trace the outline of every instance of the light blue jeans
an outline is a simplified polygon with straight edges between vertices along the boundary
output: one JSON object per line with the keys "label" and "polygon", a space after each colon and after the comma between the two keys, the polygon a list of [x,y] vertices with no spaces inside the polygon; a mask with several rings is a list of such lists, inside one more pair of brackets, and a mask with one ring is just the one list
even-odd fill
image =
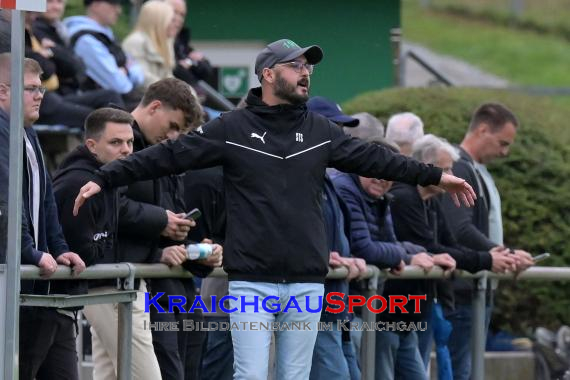
{"label": "light blue jeans", "polygon": [[[232,338],[234,349],[234,380],[266,380],[268,375],[268,365],[271,336],[275,332],[277,380],[305,380],[309,378],[314,347],[317,335],[320,312],[308,312],[307,309],[316,310],[322,303],[324,288],[323,284],[311,283],[272,283],[237,281],[229,281],[229,295],[238,299],[230,299],[230,310],[237,307],[237,311],[230,313],[230,323],[240,329],[232,329]],[[293,295],[301,311],[291,307],[287,312],[283,311]],[[263,327],[274,322],[279,323],[278,330],[272,331]],[[271,296],[280,298],[263,303],[265,298]],[[263,306],[268,309],[280,308],[280,312],[266,311]]]}

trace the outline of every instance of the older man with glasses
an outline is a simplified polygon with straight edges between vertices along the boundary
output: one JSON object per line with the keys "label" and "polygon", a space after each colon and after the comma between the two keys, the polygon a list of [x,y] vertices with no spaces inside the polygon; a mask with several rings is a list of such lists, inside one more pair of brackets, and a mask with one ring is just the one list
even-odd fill
{"label": "older man with glasses", "polygon": [[372,145],[345,135],[339,127],[322,116],[308,111],[305,103],[308,99],[312,66],[322,61],[323,53],[319,46],[301,47],[287,38],[268,44],[257,57],[254,67],[262,86],[249,91],[245,108],[226,113],[198,129],[196,133],[182,136],[176,140],[150,147],[127,158],[102,167],[80,191],[74,212],[90,197],[105,187],[116,187],[139,180],[184,172],[190,169],[223,165],[227,210],[224,268],[229,275],[230,313],[235,361],[235,379],[266,379],[268,371],[269,345],[275,327],[277,379],[308,379],[323,295],[323,285],[328,269],[328,253],[321,203],[326,167],[377,177],[423,185],[438,184],[468,205],[473,205],[472,189],[465,182],[438,169],[395,154],[380,146]]}

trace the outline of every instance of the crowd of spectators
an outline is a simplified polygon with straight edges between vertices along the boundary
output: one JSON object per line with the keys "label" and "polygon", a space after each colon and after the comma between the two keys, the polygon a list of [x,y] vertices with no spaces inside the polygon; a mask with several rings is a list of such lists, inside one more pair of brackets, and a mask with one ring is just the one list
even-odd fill
{"label": "crowd of spectators", "polygon": [[[203,54],[191,48],[189,30],[183,26],[187,11],[185,0],[150,0],[143,4],[135,28],[120,44],[111,31],[121,11],[120,0],[84,0],[87,15],[63,18],[65,0],[48,0],[47,13],[26,15],[26,57],[24,70],[25,156],[22,263],[38,265],[46,277],[60,264],[79,272],[87,265],[118,262],[159,263],[182,267],[198,277],[207,277],[214,267],[221,267],[224,247],[227,243],[232,260],[223,261],[231,280],[204,278],[201,290],[209,310],[210,295],[251,294],[247,284],[255,283],[257,292],[271,292],[273,282],[289,285],[288,292],[315,295],[324,293],[318,280],[327,266],[348,268],[348,278],[324,282],[324,292],[354,293],[368,263],[399,275],[407,264],[429,271],[437,265],[445,270],[519,272],[534,264],[529,253],[503,245],[500,194],[485,164],[507,155],[518,131],[518,120],[503,104],[485,103],[475,110],[464,139],[458,147],[429,132],[418,115],[408,112],[392,115],[385,128],[372,114],[345,115],[335,102],[319,96],[308,99],[308,78],[323,54],[317,46],[302,49],[290,40],[275,41],[259,54],[255,69],[263,87],[251,91],[242,110],[227,114],[202,127],[204,114],[199,95],[191,85],[212,74],[212,67]],[[219,311],[211,315],[174,309],[173,313],[144,312],[144,298],[159,295],[187,297],[189,307],[200,290],[191,279],[138,280],[138,296],[133,305],[132,377],[139,379],[197,379],[266,378],[268,353],[256,346],[269,345],[268,335],[257,336],[255,345],[247,346],[252,333],[220,331],[149,331],[149,322],[230,321],[230,316]],[[376,331],[375,367],[376,379],[426,379],[433,345],[432,320],[441,311],[453,328],[449,343],[455,380],[470,378],[470,335],[473,283],[464,279],[386,281],[381,288],[382,296],[425,294],[420,313],[380,314],[378,322],[427,322],[427,331]],[[304,129],[294,134],[297,144],[321,134],[331,136],[329,158],[317,158],[327,164],[305,179],[315,196],[310,205],[294,186],[282,185],[279,172],[247,173],[256,186],[245,183],[236,166],[266,165],[244,156],[244,150],[223,151],[220,140],[234,138],[232,145],[282,159],[278,150],[265,153],[267,138],[251,114],[282,128],[305,119],[317,132]],[[21,308],[20,343],[21,378],[77,379],[74,324],[77,309]],[[360,379],[360,335],[340,329],[336,328],[293,339],[276,336],[275,371],[277,378]],[[117,370],[117,304],[87,305],[82,312],[91,325],[94,379],[115,379]],[[32,126],[35,122],[83,128],[83,143],[68,154],[51,179],[42,158],[42,150]],[[22,292],[42,293],[97,294],[116,289],[116,284],[106,281],[38,282],[23,285]],[[326,262],[315,256],[310,260],[297,253],[295,265],[279,259],[268,263],[256,256],[255,269],[286,265],[280,274],[249,268],[235,257],[246,258],[251,244],[258,251],[275,250],[287,256],[297,249],[327,248]],[[0,54],[0,137],[7,148],[10,104],[9,54]],[[478,199],[473,208],[456,206],[457,199],[445,193],[443,181],[454,173],[473,188]],[[275,228],[277,214],[304,218],[303,211],[316,223],[315,241],[309,230],[298,231],[285,225]],[[264,187],[268,182],[294,194],[307,209],[277,210],[274,188]],[[75,198],[94,177],[107,187],[78,210]],[[211,244],[212,255],[202,260],[188,260],[185,245],[195,242]],[[320,322],[361,321],[359,314],[321,312]],[[283,368],[289,359],[283,349],[302,354],[309,368]],[[269,222],[255,227],[261,237],[254,235],[251,225],[242,225],[239,209]],[[7,184],[8,150],[2,148],[0,181]],[[5,240],[6,198],[0,197],[0,226]],[[200,220],[188,219],[185,213],[196,206],[203,212]],[[491,316],[493,289],[488,286],[487,328]],[[306,241],[292,242],[282,235],[299,232]],[[295,82],[301,90],[291,89],[284,75],[297,75]],[[255,148],[240,146],[246,138],[256,143]],[[256,132],[237,130],[250,122]],[[262,196],[251,189],[258,185],[268,193]],[[0,13],[0,22],[7,24],[7,12]],[[257,215],[257,207],[266,207],[265,215]],[[41,326],[41,334],[32,333],[34,326]],[[370,163],[380,157],[389,163]],[[232,315],[235,321],[250,314]]]}

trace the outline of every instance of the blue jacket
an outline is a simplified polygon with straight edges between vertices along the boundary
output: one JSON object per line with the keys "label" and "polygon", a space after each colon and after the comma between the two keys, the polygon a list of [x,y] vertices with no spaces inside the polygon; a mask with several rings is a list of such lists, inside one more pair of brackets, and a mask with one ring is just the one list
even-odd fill
{"label": "blue jacket", "polygon": [[[74,51],[78,56],[82,58],[86,66],[86,74],[96,83],[105,89],[110,89],[122,94],[130,92],[133,88],[143,84],[144,80],[144,74],[140,65],[130,61],[128,68],[128,75],[125,75],[119,68],[113,56],[105,45],[92,35],[83,35],[75,42]],[[73,16],[67,18],[63,21],[68,30],[70,37],[79,32],[87,30],[104,34],[112,40],[115,40],[112,30],[107,27],[103,27],[94,20],[86,16]]]}
{"label": "blue jacket", "polygon": [[[350,221],[350,215],[347,208],[328,175],[325,178],[322,205],[329,252],[334,251],[338,252],[343,257],[350,257],[350,249],[348,237],[349,230],[347,225]],[[342,278],[337,280],[326,280],[324,286],[324,296],[331,292],[340,292],[348,295],[349,291],[348,282]],[[321,314],[321,321],[326,322],[334,322],[338,320],[345,320],[348,316],[346,309],[341,313],[337,314],[329,313],[325,311],[327,304],[323,300],[323,310]],[[345,297],[345,304],[349,298]]]}
{"label": "blue jacket", "polygon": [[394,230],[389,204],[389,197],[385,196],[380,199],[375,199],[367,195],[361,186],[357,175],[341,173],[332,179],[335,184],[342,198],[350,210],[350,243],[352,255],[365,259],[367,263],[375,265],[381,268],[390,268],[397,267],[402,260],[408,265],[410,260],[410,255],[424,251],[423,247],[406,242],[398,242]]}

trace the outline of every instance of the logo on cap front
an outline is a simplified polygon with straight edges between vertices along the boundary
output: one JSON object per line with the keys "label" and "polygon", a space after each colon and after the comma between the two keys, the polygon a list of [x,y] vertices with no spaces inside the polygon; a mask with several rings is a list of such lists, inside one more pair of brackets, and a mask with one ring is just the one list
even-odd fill
{"label": "logo on cap front", "polygon": [[291,40],[288,40],[288,39],[283,42],[283,47],[290,49],[295,48],[301,48],[296,43]]}

